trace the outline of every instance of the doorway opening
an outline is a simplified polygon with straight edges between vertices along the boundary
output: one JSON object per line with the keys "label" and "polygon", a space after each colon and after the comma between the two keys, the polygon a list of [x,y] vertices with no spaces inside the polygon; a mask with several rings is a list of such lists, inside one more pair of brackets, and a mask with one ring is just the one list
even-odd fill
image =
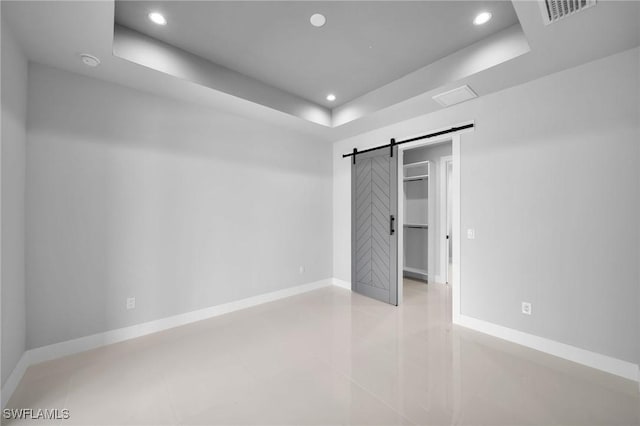
{"label": "doorway opening", "polygon": [[425,290],[428,283],[446,284],[450,274],[447,268],[449,257],[448,252],[449,244],[443,244],[442,239],[451,234],[448,227],[452,220],[447,215],[447,196],[446,173],[447,165],[452,163],[452,139],[404,150],[402,169],[402,198],[398,201],[403,203],[403,242],[402,283],[407,295],[411,292]]}

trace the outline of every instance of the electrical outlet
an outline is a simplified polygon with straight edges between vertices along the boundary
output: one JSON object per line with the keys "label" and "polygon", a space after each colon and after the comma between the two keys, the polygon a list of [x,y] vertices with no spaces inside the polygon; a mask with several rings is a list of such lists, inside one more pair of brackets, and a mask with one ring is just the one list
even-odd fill
{"label": "electrical outlet", "polygon": [[475,239],[475,229],[471,228],[470,228],[468,229],[467,230],[467,239],[471,240]]}
{"label": "electrical outlet", "polygon": [[302,266],[299,266],[299,274],[303,274],[305,271],[305,270],[304,266],[300,265]]}
{"label": "electrical outlet", "polygon": [[126,309],[128,310],[135,309],[135,297],[130,297],[126,299]]}
{"label": "electrical outlet", "polygon": [[533,314],[532,313],[532,307],[531,303],[527,302],[522,302],[521,307],[522,314],[529,315]]}

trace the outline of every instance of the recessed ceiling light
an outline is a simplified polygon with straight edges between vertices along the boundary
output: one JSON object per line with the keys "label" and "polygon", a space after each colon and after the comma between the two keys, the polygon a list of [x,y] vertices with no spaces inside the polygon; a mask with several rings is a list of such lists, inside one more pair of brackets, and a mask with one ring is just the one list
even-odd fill
{"label": "recessed ceiling light", "polygon": [[311,16],[310,21],[313,26],[318,27],[322,27],[326,22],[326,18],[323,14],[316,13]]}
{"label": "recessed ceiling light", "polygon": [[327,100],[331,102],[336,100],[336,96],[333,94],[328,94],[326,97]]}
{"label": "recessed ceiling light", "polygon": [[492,14],[489,12],[482,12],[477,15],[473,21],[474,25],[480,25],[484,24],[489,21],[492,17]]}
{"label": "recessed ceiling light", "polygon": [[148,16],[150,20],[156,24],[160,25],[164,25],[168,24],[166,19],[161,13],[157,12],[150,12]]}
{"label": "recessed ceiling light", "polygon": [[100,64],[100,60],[96,57],[92,55],[84,53],[80,55],[82,62],[86,65],[90,67],[96,67]]}

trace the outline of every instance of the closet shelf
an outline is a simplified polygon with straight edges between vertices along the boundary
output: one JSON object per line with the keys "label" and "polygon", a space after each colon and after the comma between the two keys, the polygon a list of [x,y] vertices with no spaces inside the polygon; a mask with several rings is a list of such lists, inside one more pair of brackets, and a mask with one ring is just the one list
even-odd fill
{"label": "closet shelf", "polygon": [[425,180],[429,178],[429,175],[415,175],[417,176],[404,177],[404,182],[413,181]]}
{"label": "closet shelf", "polygon": [[428,159],[427,161],[423,161],[411,163],[404,164],[403,167],[406,168],[414,167],[428,164],[429,163]]}
{"label": "closet shelf", "polygon": [[409,267],[405,266],[403,269],[403,271],[410,272],[423,275],[428,276],[428,271],[422,269]]}

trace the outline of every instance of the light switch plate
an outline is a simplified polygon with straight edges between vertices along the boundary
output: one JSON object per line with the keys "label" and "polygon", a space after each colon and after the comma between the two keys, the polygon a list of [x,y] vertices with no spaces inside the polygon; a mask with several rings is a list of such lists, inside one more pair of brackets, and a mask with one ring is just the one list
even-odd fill
{"label": "light switch plate", "polygon": [[469,240],[475,239],[475,230],[476,229],[471,228],[467,229],[467,239],[471,239]]}

